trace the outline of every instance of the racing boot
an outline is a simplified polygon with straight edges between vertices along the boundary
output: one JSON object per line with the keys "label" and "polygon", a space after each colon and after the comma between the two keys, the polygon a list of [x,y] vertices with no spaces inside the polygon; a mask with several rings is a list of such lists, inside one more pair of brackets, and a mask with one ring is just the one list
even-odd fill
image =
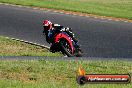
{"label": "racing boot", "polygon": [[77,51],[81,51],[79,52],[83,53],[80,47],[80,46],[77,41],[74,41],[73,43],[76,50]]}

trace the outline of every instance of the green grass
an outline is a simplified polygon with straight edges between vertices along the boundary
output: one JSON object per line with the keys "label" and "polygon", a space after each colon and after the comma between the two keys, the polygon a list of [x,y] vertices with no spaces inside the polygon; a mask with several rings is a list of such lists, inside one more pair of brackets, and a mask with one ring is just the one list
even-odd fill
{"label": "green grass", "polygon": [[0,36],[0,56],[61,56],[61,54],[59,53],[53,53],[49,52],[46,48],[43,48],[38,46],[32,45],[17,41],[5,38],[5,37]]}
{"label": "green grass", "polygon": [[0,0],[0,2],[6,3],[17,4],[31,6],[43,7],[48,8],[63,10],[78,12],[94,14],[104,16],[110,16],[114,17],[123,18],[132,19],[132,0]]}
{"label": "green grass", "polygon": [[87,74],[106,74],[125,74],[129,73],[132,77],[132,62],[126,61],[113,60],[109,61],[103,61],[79,60],[46,60],[42,59],[40,60],[1,60],[0,63],[0,88],[63,88],[87,88],[131,88],[132,84],[132,83],[128,84],[86,84],[82,86],[78,85],[76,81],[76,77],[78,73],[78,69],[79,65],[83,65],[82,66],[86,71]]}

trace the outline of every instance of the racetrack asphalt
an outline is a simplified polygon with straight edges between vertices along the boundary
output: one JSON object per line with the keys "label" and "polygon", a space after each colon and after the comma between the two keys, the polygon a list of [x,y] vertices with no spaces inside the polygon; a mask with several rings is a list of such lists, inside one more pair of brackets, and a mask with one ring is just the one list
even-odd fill
{"label": "racetrack asphalt", "polygon": [[78,39],[82,49],[84,53],[83,56],[86,57],[90,57],[109,58],[132,58],[132,23],[129,22],[117,21],[110,20],[90,17],[86,17],[71,15],[49,11],[43,10],[36,10],[31,8],[21,7],[6,5],[0,5],[0,35],[20,39],[22,39],[26,41],[30,41],[34,42],[48,46],[50,46],[47,42],[46,44],[45,38],[42,34],[43,27],[42,26],[42,22],[44,19],[48,19],[52,21],[53,23],[57,23],[63,25],[67,27],[71,27],[72,28],[75,35]]}

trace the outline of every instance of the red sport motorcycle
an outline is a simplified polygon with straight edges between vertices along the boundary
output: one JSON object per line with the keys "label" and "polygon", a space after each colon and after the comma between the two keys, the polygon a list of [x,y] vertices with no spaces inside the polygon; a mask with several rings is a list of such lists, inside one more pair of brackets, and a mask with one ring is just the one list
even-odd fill
{"label": "red sport motorcycle", "polygon": [[69,56],[67,57],[72,57],[76,56],[77,57],[81,57],[82,56],[82,52],[80,48],[78,48],[75,46],[75,42],[73,40],[68,34],[67,32],[59,32],[61,33],[57,33],[54,38],[53,42],[54,44],[52,45],[54,45],[52,50],[53,54],[55,52],[59,52],[60,50],[63,54]]}

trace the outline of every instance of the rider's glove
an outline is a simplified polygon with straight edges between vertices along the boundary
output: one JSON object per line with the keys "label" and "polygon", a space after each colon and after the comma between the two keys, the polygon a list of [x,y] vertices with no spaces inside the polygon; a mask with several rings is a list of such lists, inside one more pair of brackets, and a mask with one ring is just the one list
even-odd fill
{"label": "rider's glove", "polygon": [[65,31],[65,28],[63,28],[59,31]]}
{"label": "rider's glove", "polygon": [[71,28],[65,27],[67,28],[63,28],[59,31],[71,31]]}

